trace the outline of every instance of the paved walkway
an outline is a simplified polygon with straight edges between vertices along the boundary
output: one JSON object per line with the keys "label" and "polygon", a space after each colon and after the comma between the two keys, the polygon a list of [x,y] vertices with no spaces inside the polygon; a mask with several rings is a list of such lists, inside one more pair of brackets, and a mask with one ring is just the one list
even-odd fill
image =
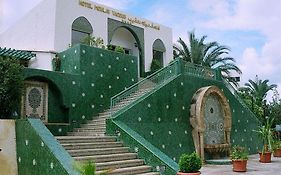
{"label": "paved walkway", "polygon": [[281,158],[276,158],[272,156],[272,162],[270,163],[260,163],[259,160],[259,155],[250,155],[249,158],[247,168],[247,172],[243,173],[233,172],[232,169],[232,165],[204,165],[200,170],[202,175],[249,175],[281,175]]}

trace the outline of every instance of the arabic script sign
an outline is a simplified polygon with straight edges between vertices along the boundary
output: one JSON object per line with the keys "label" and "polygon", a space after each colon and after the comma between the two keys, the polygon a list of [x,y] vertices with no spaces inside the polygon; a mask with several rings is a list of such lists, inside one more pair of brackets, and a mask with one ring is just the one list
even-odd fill
{"label": "arabic script sign", "polygon": [[137,17],[128,17],[127,15],[120,12],[115,11],[102,6],[96,5],[89,2],[83,0],[79,0],[79,5],[83,7],[95,10],[99,12],[114,16],[121,19],[121,22],[132,25],[134,24],[138,24],[143,26],[146,27],[152,28],[158,30],[160,30],[160,26],[148,21],[136,18]]}

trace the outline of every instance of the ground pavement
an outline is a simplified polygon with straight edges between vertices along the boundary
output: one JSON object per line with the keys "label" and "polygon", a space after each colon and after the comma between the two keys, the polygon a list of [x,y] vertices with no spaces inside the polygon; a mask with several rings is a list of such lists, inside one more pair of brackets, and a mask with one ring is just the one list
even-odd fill
{"label": "ground pavement", "polygon": [[281,158],[278,158],[272,157],[272,162],[270,163],[260,163],[259,161],[259,157],[256,153],[256,155],[253,155],[249,156],[249,158],[247,168],[247,172],[243,173],[235,172],[232,171],[232,165],[204,165],[200,170],[202,175],[249,175],[281,175]]}

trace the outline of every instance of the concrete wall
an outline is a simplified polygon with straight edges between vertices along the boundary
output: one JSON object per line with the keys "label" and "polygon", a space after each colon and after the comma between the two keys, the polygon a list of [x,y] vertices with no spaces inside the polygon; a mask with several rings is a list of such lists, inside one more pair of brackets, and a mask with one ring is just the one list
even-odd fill
{"label": "concrete wall", "polygon": [[13,120],[0,120],[0,150],[1,148],[0,155],[0,174],[3,175],[17,175],[17,167],[16,148],[16,144],[15,125],[15,121]]}
{"label": "concrete wall", "polygon": [[47,51],[56,49],[54,47],[55,18],[56,0],[45,0],[40,3],[23,18],[16,23],[0,36],[0,43],[1,47],[8,47],[21,50],[45,50]]}
{"label": "concrete wall", "polygon": [[55,56],[55,53],[45,52],[34,52],[36,55],[36,57],[31,59],[29,62],[29,67],[32,68],[39,68],[43,70],[52,70],[52,60]]}

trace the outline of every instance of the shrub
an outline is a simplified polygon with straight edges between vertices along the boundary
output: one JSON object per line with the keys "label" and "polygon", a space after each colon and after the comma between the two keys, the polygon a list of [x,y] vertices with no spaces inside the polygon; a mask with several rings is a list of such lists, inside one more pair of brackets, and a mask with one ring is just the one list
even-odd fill
{"label": "shrub", "polygon": [[120,46],[116,46],[115,48],[115,52],[124,53],[125,53],[125,52],[124,48]]}
{"label": "shrub", "polygon": [[12,118],[15,112],[19,113],[21,97],[22,93],[23,84],[23,80],[22,71],[23,67],[17,59],[8,57],[2,57],[0,55],[0,108],[0,118]]}
{"label": "shrub", "polygon": [[281,141],[279,140],[274,140],[272,146],[272,148],[274,151],[278,149],[281,149]]}
{"label": "shrub", "polygon": [[199,156],[194,152],[191,154],[182,154],[179,161],[179,166],[180,172],[187,173],[191,173],[198,172],[202,166],[202,162]]}
{"label": "shrub", "polygon": [[156,59],[153,59],[151,63],[150,69],[153,73],[154,72],[162,68],[160,61]]}
{"label": "shrub", "polygon": [[96,169],[95,163],[91,162],[93,161],[89,161],[83,164],[79,163],[75,163],[74,166],[75,169],[82,175],[95,175]]}
{"label": "shrub", "polygon": [[108,45],[107,46],[107,50],[109,50],[114,51],[114,46],[110,44]]}
{"label": "shrub", "polygon": [[232,160],[248,160],[248,152],[247,152],[245,147],[237,146],[233,146],[231,150],[231,152],[230,156]]}
{"label": "shrub", "polygon": [[56,71],[59,71],[61,66],[61,61],[60,57],[56,54],[52,61],[53,65],[53,69]]}
{"label": "shrub", "polygon": [[272,151],[272,147],[273,137],[272,125],[274,121],[274,119],[271,119],[267,118],[265,124],[263,126],[259,126],[258,130],[254,130],[254,132],[257,132],[258,136],[262,139],[263,143],[263,148],[262,153],[270,151]]}
{"label": "shrub", "polygon": [[[88,161],[84,163],[76,162],[74,162],[74,169],[82,175],[94,175],[98,174],[96,172],[96,167],[95,163],[91,161]],[[112,172],[114,169],[113,170],[112,168],[98,173],[100,175],[106,175]]]}
{"label": "shrub", "polygon": [[83,44],[88,45],[92,47],[103,48],[103,49],[105,48],[103,39],[101,37],[97,37],[97,38],[93,36],[89,35],[81,39],[81,44]]}

